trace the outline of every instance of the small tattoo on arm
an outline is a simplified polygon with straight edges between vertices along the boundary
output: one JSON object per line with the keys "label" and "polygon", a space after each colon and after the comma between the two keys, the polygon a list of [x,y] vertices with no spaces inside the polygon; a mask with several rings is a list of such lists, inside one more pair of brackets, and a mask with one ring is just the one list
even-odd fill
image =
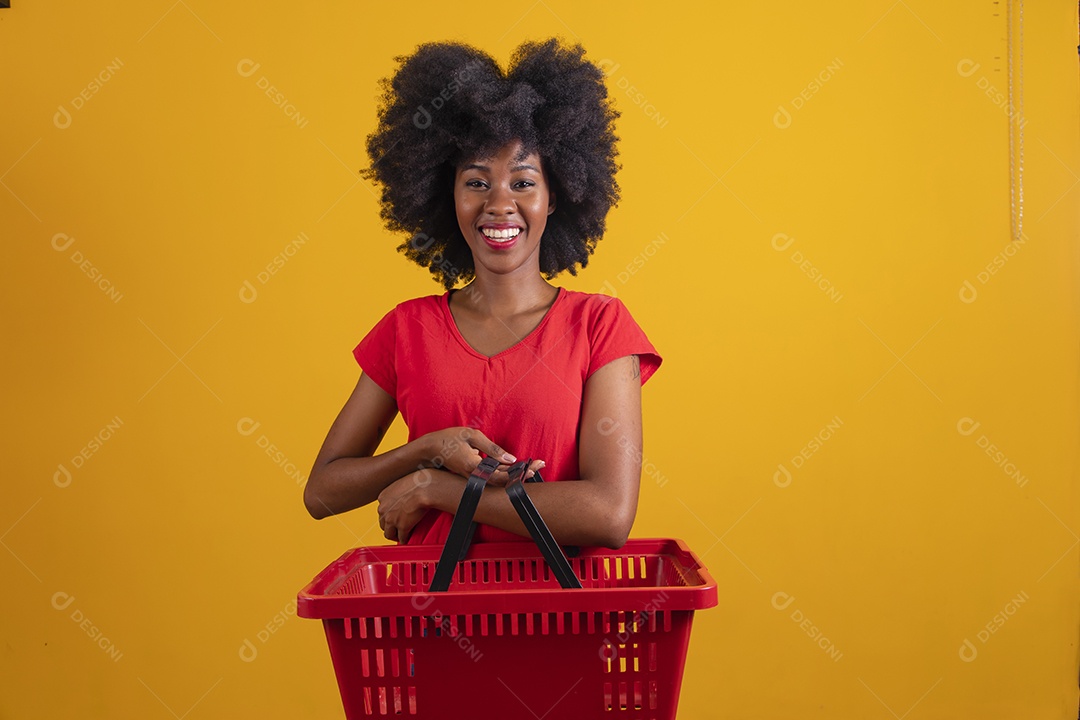
{"label": "small tattoo on arm", "polygon": [[640,361],[638,355],[632,355],[632,378],[636,379],[640,378]]}

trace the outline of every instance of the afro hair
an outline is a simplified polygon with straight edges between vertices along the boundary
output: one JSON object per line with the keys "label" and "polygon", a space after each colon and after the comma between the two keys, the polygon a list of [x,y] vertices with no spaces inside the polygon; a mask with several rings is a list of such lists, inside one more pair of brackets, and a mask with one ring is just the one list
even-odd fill
{"label": "afro hair", "polygon": [[381,82],[382,93],[378,128],[366,139],[371,165],[360,173],[381,186],[381,216],[389,230],[410,236],[397,249],[428,270],[447,289],[474,276],[473,257],[457,222],[452,188],[456,169],[469,160],[491,156],[508,143],[519,139],[525,153],[534,152],[541,158],[548,181],[558,201],[541,239],[540,270],[549,280],[565,270],[576,275],[578,265],[584,267],[604,231],[606,214],[618,200],[615,121],[619,114],[609,99],[601,68],[586,59],[581,45],[567,46],[554,38],[541,42],[525,42],[515,50],[505,74],[491,56],[471,46],[454,42],[421,44],[412,55],[394,58],[400,65],[395,74]]}

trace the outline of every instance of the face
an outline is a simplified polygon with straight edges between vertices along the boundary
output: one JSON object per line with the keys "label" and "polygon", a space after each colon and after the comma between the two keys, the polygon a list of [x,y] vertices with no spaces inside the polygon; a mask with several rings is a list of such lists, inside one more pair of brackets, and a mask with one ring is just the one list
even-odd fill
{"label": "face", "polygon": [[555,198],[549,187],[539,156],[534,153],[521,156],[521,142],[515,141],[504,146],[492,157],[472,159],[459,167],[455,173],[454,196],[459,226],[472,252],[477,274],[488,271],[498,274],[507,274],[515,271],[538,273],[540,240],[546,225],[547,216],[554,211]]}

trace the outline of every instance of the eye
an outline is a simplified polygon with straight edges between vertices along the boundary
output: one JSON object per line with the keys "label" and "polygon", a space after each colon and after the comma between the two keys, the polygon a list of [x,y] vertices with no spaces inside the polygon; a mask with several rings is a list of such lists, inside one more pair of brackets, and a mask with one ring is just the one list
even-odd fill
{"label": "eye", "polygon": [[465,182],[465,187],[477,188],[481,188],[486,187],[486,183],[481,180],[477,179],[472,179]]}
{"label": "eye", "polygon": [[527,188],[535,186],[535,182],[527,180],[523,180],[516,183],[515,184],[516,187]]}

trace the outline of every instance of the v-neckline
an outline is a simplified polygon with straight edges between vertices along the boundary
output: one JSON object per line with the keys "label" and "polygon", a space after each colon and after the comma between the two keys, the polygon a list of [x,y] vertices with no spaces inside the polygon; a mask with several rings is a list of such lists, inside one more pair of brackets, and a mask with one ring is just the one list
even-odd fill
{"label": "v-neckline", "polygon": [[565,293],[563,287],[558,287],[555,299],[545,313],[538,324],[528,333],[513,344],[493,355],[487,355],[474,348],[463,336],[451,311],[449,302],[452,291],[447,291],[442,297],[442,305],[447,323],[452,333],[467,352],[475,357],[486,361],[490,361],[520,348],[543,328],[555,310],[560,304]]}

